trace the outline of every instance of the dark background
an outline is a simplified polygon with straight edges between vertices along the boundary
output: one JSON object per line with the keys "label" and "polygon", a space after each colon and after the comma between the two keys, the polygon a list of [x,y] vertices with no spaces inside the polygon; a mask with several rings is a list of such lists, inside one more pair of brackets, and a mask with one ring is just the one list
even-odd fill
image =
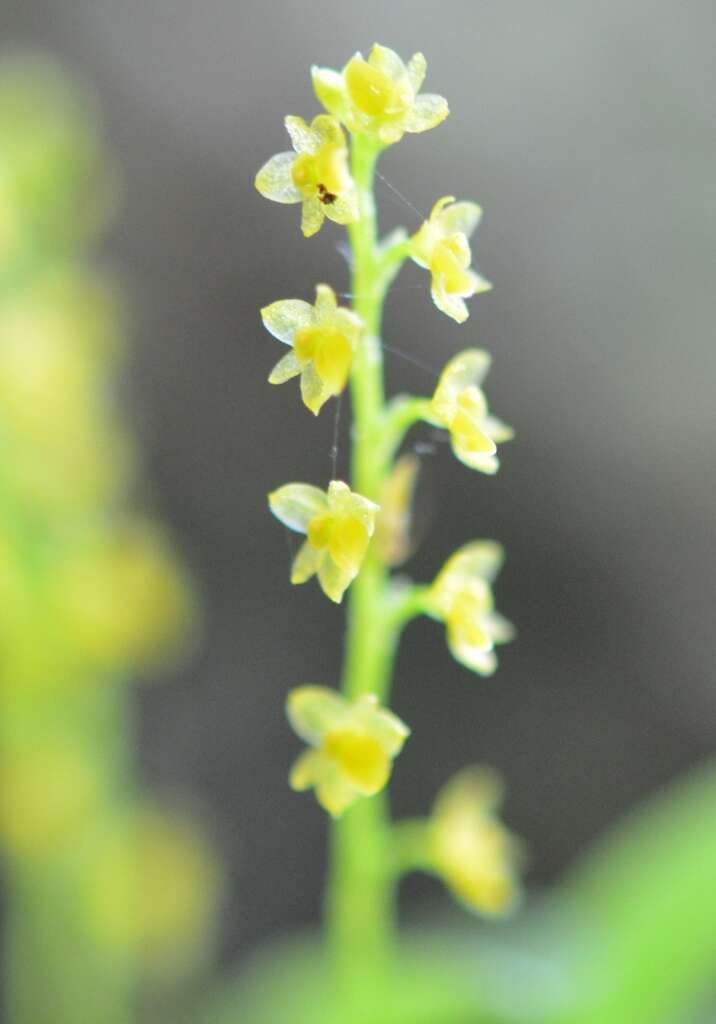
{"label": "dark background", "polygon": [[[144,450],[156,509],[172,524],[204,598],[205,632],[195,659],[165,685],[139,691],[139,733],[145,777],[160,787],[194,793],[211,823],[233,880],[224,929],[226,958],[317,914],[325,859],[325,815],[286,787],[286,770],[299,748],[283,718],[283,697],[298,682],[337,683],[344,617],[314,587],[290,588],[285,536],[266,510],[265,493],[291,478],[326,483],[333,422],[330,407],[315,421],[299,403],[294,385],[271,389],[264,380],[283,350],[261,327],[257,309],[278,297],[309,297],[320,279],[346,289],[348,272],[335,247],[342,233],[330,225],[308,242],[300,236],[298,209],[265,202],[252,187],[262,161],[287,146],[282,117],[318,113],[307,70],[313,62],[335,67],[378,40],[407,56],[421,48],[429,59],[427,89],[448,97],[452,116],[437,131],[408,138],[385,155],[381,172],[422,212],[444,193],[477,199],[486,211],[474,245],[477,266],[497,287],[471,304],[471,319],[461,328],[433,309],[423,271],[406,267],[387,305],[385,341],[437,371],[461,347],[484,345],[495,357],[487,391],[495,412],[518,429],[495,480],[468,472],[441,443],[425,458],[421,507],[434,513],[429,532],[409,571],[428,580],[452,550],[474,536],[496,537],[506,545],[509,560],[498,589],[499,606],[521,631],[491,682],[472,676],[448,657],[440,626],[424,621],[410,626],[396,671],[396,707],[414,733],[395,768],[394,802],[398,813],[422,813],[447,775],[470,761],[496,764],[509,782],[508,821],[530,844],[532,884],[551,882],[616,816],[716,747],[714,499],[716,495],[714,293],[716,214],[713,47],[716,28],[714,0],[561,0],[263,3],[252,0],[5,0],[0,20],[5,49],[44,48],[81,73],[96,89],[124,185],[123,205],[106,254],[126,277],[134,321],[134,352],[127,397]],[[431,376],[402,357],[387,355],[392,390],[432,390]],[[415,212],[382,185],[378,194],[384,225],[420,223]],[[428,882],[409,888],[416,901],[438,893]],[[338,468],[347,466],[346,415]]]}

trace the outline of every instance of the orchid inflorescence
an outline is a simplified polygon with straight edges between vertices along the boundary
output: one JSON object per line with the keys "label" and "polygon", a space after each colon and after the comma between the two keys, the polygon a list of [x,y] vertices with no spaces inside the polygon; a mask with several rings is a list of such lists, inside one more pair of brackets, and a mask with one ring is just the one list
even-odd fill
{"label": "orchid inflorescence", "polygon": [[[293,115],[284,121],[294,149],[274,155],[259,171],[255,184],[261,195],[280,203],[302,203],[302,234],[312,237],[328,219],[347,227],[352,249],[353,308],[342,307],[328,283],[317,284],[315,304],[297,297],[275,301],[260,311],[264,325],[277,340],[291,347],[268,376],[274,385],[299,377],[302,401],[314,415],[351,384],[355,426],[351,485],[334,479],[324,488],[305,483],[288,483],[269,495],[271,511],[286,527],[307,537],[292,562],[291,582],[300,585],[315,575],[324,593],[335,603],[353,586],[343,693],[323,686],[302,686],[290,692],[287,707],[290,724],[309,747],[294,764],[289,781],[295,790],[313,788],[320,804],[336,819],[381,791],[387,784],[394,761],[409,734],[409,728],[387,708],[392,658],[402,627],[419,613],[444,623],[451,652],[462,665],[484,677],[497,669],[496,646],[512,638],[513,627],[495,610],[492,587],[504,557],[499,543],[481,540],[468,543],[451,556],[431,585],[416,585],[388,575],[388,568],[402,563],[412,551],[410,521],[418,464],[416,457],[398,453],[409,428],[420,421],[447,432],[455,456],[467,466],[490,476],[499,469],[498,446],[513,436],[511,429],[490,413],[482,386],[491,362],[487,352],[470,348],[450,358],[431,397],[401,395],[385,403],[379,320],[386,291],[407,258],[430,272],[430,293],[437,308],[460,324],[469,316],[465,300],[492,287],[471,266],[470,239],[482,215],[478,205],[443,195],[412,237],[401,229],[382,240],[378,239],[372,186],[375,164],[380,152],[409,133],[423,132],[440,124],[449,114],[444,98],[420,92],[427,67],[423,54],[415,54],[406,65],[394,51],[376,44],[367,59],[356,53],[341,71],[313,67],[314,92],[325,110],[309,123]],[[490,916],[510,909],[517,901],[517,843],[496,816],[501,790],[494,774],[475,768],[453,779],[438,797],[431,817],[411,824],[412,849],[401,870],[419,867],[437,873],[462,902]],[[395,865],[402,829],[394,825],[395,849],[385,851]],[[391,831],[375,819],[364,825],[383,837]],[[351,885],[344,863],[340,885]]]}

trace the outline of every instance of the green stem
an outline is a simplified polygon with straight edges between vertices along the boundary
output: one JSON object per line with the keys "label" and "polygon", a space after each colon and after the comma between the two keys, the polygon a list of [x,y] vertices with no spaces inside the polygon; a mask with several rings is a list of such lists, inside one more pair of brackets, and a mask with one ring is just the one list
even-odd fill
{"label": "green stem", "polygon": [[[331,874],[327,900],[328,927],[338,982],[344,1006],[365,984],[374,985],[390,971],[395,935],[395,899],[387,793],[360,800],[333,825]],[[394,252],[388,258],[379,250],[373,187],[374,168],[380,149],[367,137],[355,136],[352,149],[352,173],[357,187],[360,218],[348,228],[353,255],[352,289],[355,309],[367,328],[350,374],[355,434],[352,458],[352,489],[378,502],[390,462],[390,455],[380,443],[385,405],[380,324],[385,293],[403,258]],[[350,698],[373,692],[383,704],[389,700],[392,665],[399,628],[386,612],[387,570],[374,547],[370,549],[361,571],[351,588],[343,692]]]}

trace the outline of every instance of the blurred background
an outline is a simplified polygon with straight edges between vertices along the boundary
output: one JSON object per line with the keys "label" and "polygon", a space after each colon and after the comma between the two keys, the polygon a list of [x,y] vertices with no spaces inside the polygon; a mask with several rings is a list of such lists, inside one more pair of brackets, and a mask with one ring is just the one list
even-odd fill
{"label": "blurred background", "polygon": [[[265,202],[252,187],[257,167],[287,144],[282,117],[318,113],[308,74],[311,63],[337,67],[378,39],[406,58],[418,48],[428,56],[427,89],[448,97],[452,115],[440,129],[390,149],[380,167],[387,181],[378,192],[382,225],[415,228],[440,194],[476,199],[486,211],[473,246],[477,266],[496,288],[472,303],[470,320],[461,328],[435,311],[419,269],[406,266],[387,301],[386,338],[391,390],[429,392],[448,357],[468,345],[486,347],[495,359],[487,388],[491,406],[518,431],[495,480],[468,473],[427,428],[412,435],[423,461],[419,506],[424,540],[407,571],[429,580],[452,550],[473,537],[495,537],[509,553],[497,593],[499,607],[520,629],[490,682],[471,675],[448,657],[441,627],[423,620],[408,630],[397,667],[395,706],[414,732],[394,771],[393,802],[398,814],[424,813],[443,780],[466,763],[486,760],[508,780],[507,821],[529,844],[531,885],[549,884],[614,818],[716,748],[714,502],[716,498],[714,286],[716,219],[713,44],[716,13],[712,0],[577,0],[495,0],[361,4],[92,0],[4,0],[0,32],[6,54],[43,51],[89,84],[99,104],[120,184],[119,214],[103,245],[102,260],[120,274],[129,311],[131,350],[122,393],[149,483],[145,501],[169,527],[198,592],[203,627],[191,657],[134,693],[141,774],[148,784],[198,807],[227,876],[220,923],[220,960],[227,965],[269,938],[318,918],[325,863],[325,816],[312,801],[289,792],[285,774],[299,747],[283,718],[284,695],[296,683],[338,682],[344,611],[328,604],[315,586],[291,589],[284,532],[267,513],[266,492],[291,479],[326,483],[334,416],[308,417],[293,388],[273,389],[264,381],[281,352],[259,322],[258,307],[287,296],[310,298],[318,280],[346,291],[349,273],[337,246],[343,235],[330,225],[308,243],[300,236],[297,209]],[[440,895],[438,884],[418,878],[403,888],[410,909]],[[349,445],[344,411],[337,464],[347,473]]]}

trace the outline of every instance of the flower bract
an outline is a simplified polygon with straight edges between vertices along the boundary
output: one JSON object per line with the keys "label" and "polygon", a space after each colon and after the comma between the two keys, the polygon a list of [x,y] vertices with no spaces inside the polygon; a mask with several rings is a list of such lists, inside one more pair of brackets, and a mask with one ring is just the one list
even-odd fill
{"label": "flower bract", "polygon": [[449,114],[447,100],[434,94],[418,94],[426,73],[426,61],[421,53],[415,53],[406,66],[395,51],[375,43],[366,61],[359,52],[355,54],[340,72],[324,68],[312,67],[313,86],[317,97],[327,110],[345,124],[351,132],[373,136],[382,146],[397,142],[405,132],[418,133],[439,125]]}
{"label": "flower bract", "polygon": [[410,255],[417,264],[431,271],[431,294],[436,307],[459,323],[465,322],[469,314],[464,299],[491,289],[492,285],[470,268],[471,252],[468,239],[480,220],[481,210],[477,204],[470,202],[456,202],[453,196],[445,196],[436,202],[430,215],[410,241]]}
{"label": "flower bract", "polygon": [[290,116],[284,119],[294,150],[276,154],[262,167],[255,179],[256,188],[265,197],[281,203],[302,203],[302,232],[308,238],[320,229],[326,217],[340,225],[357,221],[358,211],[354,184],[348,168],[348,152],[343,131],[337,120],[329,115],[319,115],[309,125],[300,117]]}
{"label": "flower bract", "polygon": [[491,584],[501,568],[503,557],[501,545],[491,541],[475,541],[464,546],[450,557],[431,587],[429,613],[446,624],[448,644],[454,657],[468,668],[484,676],[492,675],[498,666],[494,646],[509,641],[514,636],[514,627],[495,610]]}
{"label": "flower bract", "polygon": [[392,761],[400,751],[410,730],[398,717],[379,705],[375,695],[363,695],[351,703],[335,691],[321,686],[303,686],[292,691],[287,702],[287,714],[293,729],[311,747],[295,761],[290,776],[290,784],[296,791],[314,788],[319,803],[336,818],[359,797],[374,795],[386,785],[391,771]]}
{"label": "flower bract", "polygon": [[340,602],[345,591],[359,571],[374,531],[378,505],[351,490],[346,483],[332,480],[327,491],[307,484],[293,483],[282,486],[269,496],[271,510],[278,519],[291,529],[307,534],[307,540],[299,550],[291,568],[291,582],[298,585],[316,575],[325,594],[333,601]]}
{"label": "flower bract", "polygon": [[443,371],[430,406],[433,422],[449,431],[454,454],[464,464],[485,473],[494,474],[499,467],[496,444],[510,440],[513,436],[512,429],[489,414],[486,398],[480,386],[490,366],[490,356],[482,350],[473,349],[460,353],[449,362]]}
{"label": "flower bract", "polygon": [[501,783],[490,770],[482,768],[471,768],[464,770],[447,783],[437,798],[430,821],[430,837],[431,853],[436,869],[452,892],[471,909],[489,916],[507,913],[514,908],[519,898],[519,884],[517,870],[521,852],[518,842],[496,816],[502,793]]}
{"label": "flower bract", "polygon": [[279,361],[272,371],[268,381],[278,385],[300,374],[301,392],[305,405],[316,415],[329,398],[342,392],[346,384],[354,353],[361,336],[363,324],[359,316],[349,309],[337,305],[335,293],[326,284],[318,284],[316,291],[316,301],[314,305],[299,299],[280,300],[262,309],[261,314],[264,325],[275,338],[291,346],[292,350]]}

